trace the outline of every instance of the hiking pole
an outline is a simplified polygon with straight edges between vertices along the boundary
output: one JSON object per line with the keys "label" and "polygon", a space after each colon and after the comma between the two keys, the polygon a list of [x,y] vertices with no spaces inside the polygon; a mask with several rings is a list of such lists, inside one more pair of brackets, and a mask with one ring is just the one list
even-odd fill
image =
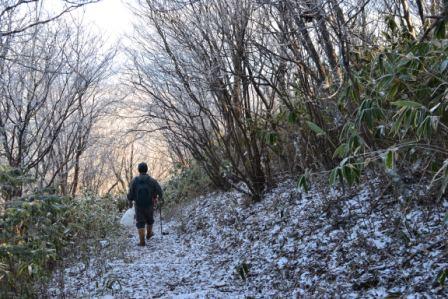
{"label": "hiking pole", "polygon": [[163,236],[162,221],[162,216],[161,205],[159,205],[159,210],[160,226],[161,237],[163,240]]}

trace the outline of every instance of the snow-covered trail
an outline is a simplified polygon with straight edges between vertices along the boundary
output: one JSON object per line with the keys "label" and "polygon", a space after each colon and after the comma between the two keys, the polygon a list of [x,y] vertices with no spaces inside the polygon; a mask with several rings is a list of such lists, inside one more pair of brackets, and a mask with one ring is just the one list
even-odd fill
{"label": "snow-covered trail", "polygon": [[[178,228],[178,223],[174,221],[164,224],[163,229],[165,236],[160,233],[159,219],[156,218],[154,237],[147,242],[145,247],[137,246],[138,240],[136,229],[126,228],[125,234],[120,240],[121,244],[120,249],[124,251],[115,258],[103,261],[102,270],[92,264],[89,270],[85,272],[85,266],[76,265],[65,270],[65,296],[87,297],[92,298],[226,298],[239,298],[239,290],[230,287],[222,280],[226,273],[222,271],[216,271],[220,266],[219,256],[210,256],[207,250],[203,250],[206,245],[192,244],[187,239],[183,239]],[[59,297],[58,291],[54,288],[51,295]],[[104,250],[113,250],[112,245],[108,243]]]}
{"label": "snow-covered trail", "polygon": [[120,282],[114,289],[114,298],[161,298],[165,297],[172,298],[177,296],[190,298],[210,296],[214,298],[225,296],[237,296],[225,289],[226,285],[221,281],[223,273],[210,271],[216,267],[217,260],[207,254],[207,250],[201,250],[201,244],[194,244],[194,247],[187,245],[185,240],[180,239],[178,231],[172,222],[164,227],[164,232],[169,234],[161,236],[157,218],[154,237],[148,241],[145,247],[136,246],[138,241],[136,231],[131,229],[127,238],[128,244],[125,258],[111,261],[109,273],[118,278]]}
{"label": "snow-covered trail", "polygon": [[155,224],[155,235],[144,248],[139,247],[135,228],[123,231],[118,238],[102,242],[97,257],[65,268],[57,285],[49,290],[49,297],[88,298],[310,298],[321,297],[368,298],[401,297],[418,298],[447,298],[448,286],[438,279],[448,271],[448,242],[447,227],[448,201],[433,204],[417,198],[412,201],[391,195],[384,196],[374,188],[362,188],[343,195],[337,191],[300,193],[293,182],[285,182],[270,193],[259,203],[247,205],[244,196],[238,192],[216,193],[201,197],[182,207],[173,219],[163,225],[168,235],[161,237],[158,218]]}

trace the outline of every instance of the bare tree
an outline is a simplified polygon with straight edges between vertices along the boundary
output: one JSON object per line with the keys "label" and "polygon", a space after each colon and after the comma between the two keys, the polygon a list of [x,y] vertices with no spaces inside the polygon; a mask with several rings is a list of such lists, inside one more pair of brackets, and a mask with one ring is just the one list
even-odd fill
{"label": "bare tree", "polygon": [[[62,0],[54,1],[50,4],[51,1],[39,0],[2,0],[0,3],[0,37],[2,38],[21,33],[33,28],[34,27],[49,23],[74,10],[88,4],[97,2],[101,0]],[[49,7],[57,7],[49,10]]]}
{"label": "bare tree", "polygon": [[[100,39],[87,33],[80,24],[69,24],[64,21],[52,21],[26,27],[27,34],[11,34],[6,38],[8,47],[3,51],[4,55],[1,60],[2,81],[0,85],[0,125],[1,147],[0,153],[11,167],[19,169],[24,173],[34,174],[40,187],[57,186],[63,194],[70,193],[75,194],[78,186],[80,157],[90,143],[89,139],[92,128],[103,110],[105,103],[98,99],[101,91],[100,84],[109,75],[109,69],[115,50],[99,50]],[[69,171],[74,170],[71,186],[68,186]],[[18,189],[16,195],[20,195],[22,191]]]}
{"label": "bare tree", "polygon": [[[129,80],[141,101],[136,109],[140,111],[141,123],[147,124],[147,132],[162,131],[174,154],[181,157],[185,153],[202,163],[207,173],[216,185],[225,189],[240,181],[244,182],[255,199],[275,183],[275,174],[287,173],[291,175],[303,172],[307,169],[327,169],[335,166],[334,154],[339,135],[358,107],[362,92],[356,73],[365,58],[387,41],[382,32],[387,31],[387,19],[394,21],[411,41],[423,37],[429,28],[426,20],[431,9],[436,7],[440,13],[441,1],[432,2],[392,0],[377,1],[365,0],[274,1],[236,0],[210,1],[138,1],[135,12],[141,23],[136,26],[135,47],[127,51],[133,63],[129,72]],[[374,137],[368,130],[362,130],[366,144],[372,144]]]}

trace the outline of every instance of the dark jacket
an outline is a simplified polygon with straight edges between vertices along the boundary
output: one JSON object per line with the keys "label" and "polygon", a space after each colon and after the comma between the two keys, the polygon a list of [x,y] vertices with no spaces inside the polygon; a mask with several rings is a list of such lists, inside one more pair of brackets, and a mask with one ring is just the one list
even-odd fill
{"label": "dark jacket", "polygon": [[[158,182],[147,174],[141,174],[137,176],[131,181],[127,198],[130,202],[135,201],[136,207],[149,207],[153,205],[153,200],[151,200],[157,196],[159,196],[160,201],[163,196],[162,190]],[[142,190],[144,190],[144,196],[142,196]]]}

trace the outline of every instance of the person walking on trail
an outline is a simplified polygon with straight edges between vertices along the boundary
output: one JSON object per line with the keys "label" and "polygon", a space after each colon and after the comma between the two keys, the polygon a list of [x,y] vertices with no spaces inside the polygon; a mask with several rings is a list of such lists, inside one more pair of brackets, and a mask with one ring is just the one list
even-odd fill
{"label": "person walking on trail", "polygon": [[154,235],[152,230],[154,221],[154,210],[157,204],[157,199],[162,200],[163,193],[159,183],[153,178],[147,174],[148,170],[148,167],[146,163],[142,162],[138,166],[139,175],[133,178],[130,184],[127,198],[129,202],[129,206],[132,207],[132,202],[135,201],[135,210],[136,226],[138,230],[139,240],[139,246],[145,246],[145,224],[146,226],[146,239],[148,240]]}

